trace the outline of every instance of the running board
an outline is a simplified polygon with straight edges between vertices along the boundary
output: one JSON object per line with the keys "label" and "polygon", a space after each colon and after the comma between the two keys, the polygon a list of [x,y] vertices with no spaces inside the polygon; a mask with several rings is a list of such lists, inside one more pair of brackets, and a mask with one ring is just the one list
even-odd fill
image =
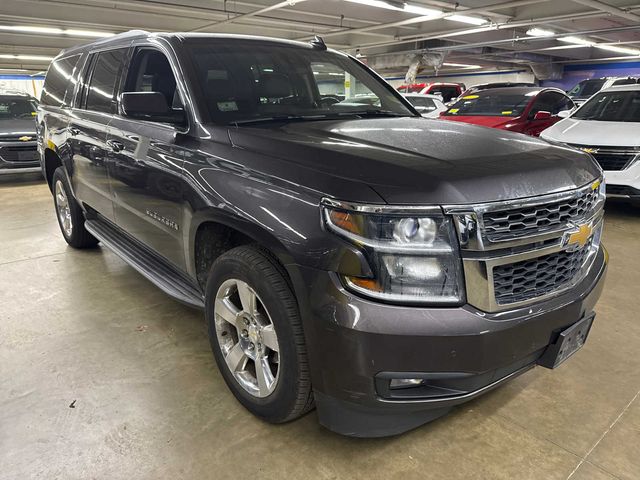
{"label": "running board", "polygon": [[136,241],[119,231],[119,229],[100,219],[85,220],[85,228],[95,237],[132,267],[166,293],[181,302],[195,308],[204,309],[204,299],[200,290],[195,284],[158,256],[142,246]]}

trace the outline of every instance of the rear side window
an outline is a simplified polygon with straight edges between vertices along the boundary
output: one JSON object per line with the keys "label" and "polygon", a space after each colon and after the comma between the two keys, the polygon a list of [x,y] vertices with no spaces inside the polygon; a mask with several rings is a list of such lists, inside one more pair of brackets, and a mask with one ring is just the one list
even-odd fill
{"label": "rear side window", "polygon": [[127,49],[123,48],[99,52],[93,60],[92,72],[88,83],[86,97],[86,109],[96,111],[108,113],[115,113],[116,108],[115,97],[119,76]]}
{"label": "rear side window", "polygon": [[81,55],[75,55],[65,58],[57,59],[51,64],[47,72],[41,96],[40,102],[44,105],[59,107],[66,107],[69,103],[71,95],[66,93],[68,90],[73,91],[74,84],[72,76],[77,63]]}

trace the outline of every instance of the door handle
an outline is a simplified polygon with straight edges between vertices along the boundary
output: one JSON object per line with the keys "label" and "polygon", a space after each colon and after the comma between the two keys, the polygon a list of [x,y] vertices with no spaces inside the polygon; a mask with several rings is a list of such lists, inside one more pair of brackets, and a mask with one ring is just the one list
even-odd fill
{"label": "door handle", "polygon": [[79,129],[74,127],[70,127],[68,130],[72,136],[75,136],[79,134],[80,132],[80,130]]}
{"label": "door handle", "polygon": [[107,140],[106,145],[114,152],[119,152],[123,150],[125,145],[121,142],[114,140]]}

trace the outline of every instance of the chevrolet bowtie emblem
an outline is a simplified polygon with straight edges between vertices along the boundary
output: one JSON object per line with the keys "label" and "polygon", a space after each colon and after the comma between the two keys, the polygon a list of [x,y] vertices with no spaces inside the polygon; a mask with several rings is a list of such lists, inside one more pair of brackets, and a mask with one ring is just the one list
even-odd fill
{"label": "chevrolet bowtie emblem", "polygon": [[589,225],[585,224],[579,226],[577,231],[570,234],[568,239],[567,244],[572,245],[576,245],[580,247],[584,247],[588,242],[592,235],[594,229]]}
{"label": "chevrolet bowtie emblem", "polygon": [[19,141],[28,142],[26,141],[30,141],[34,138],[31,136],[23,136],[18,138]]}
{"label": "chevrolet bowtie emblem", "polygon": [[596,148],[581,148],[581,150],[585,152],[590,154],[594,154],[598,152],[598,149]]}

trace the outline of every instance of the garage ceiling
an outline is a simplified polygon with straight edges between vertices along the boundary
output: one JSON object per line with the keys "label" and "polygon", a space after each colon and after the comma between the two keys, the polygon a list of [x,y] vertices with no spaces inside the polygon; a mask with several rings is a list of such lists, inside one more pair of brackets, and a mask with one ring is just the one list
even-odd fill
{"label": "garage ceiling", "polygon": [[[94,40],[98,32],[117,33],[131,29],[154,31],[190,31],[256,34],[302,40],[321,34],[330,46],[369,57],[410,58],[409,54],[398,57],[398,52],[409,53],[426,50],[440,51],[446,54],[441,74],[484,69],[510,68],[525,64],[560,64],[569,62],[636,60],[640,57],[640,3],[627,0],[523,0],[516,1],[466,0],[458,2],[431,0],[292,0],[280,2],[272,0],[185,0],[171,1],[130,0],[13,0],[3,3],[0,13],[0,73],[33,73],[45,70],[49,59],[64,48]],[[382,73],[402,72],[403,68],[391,66]]]}

